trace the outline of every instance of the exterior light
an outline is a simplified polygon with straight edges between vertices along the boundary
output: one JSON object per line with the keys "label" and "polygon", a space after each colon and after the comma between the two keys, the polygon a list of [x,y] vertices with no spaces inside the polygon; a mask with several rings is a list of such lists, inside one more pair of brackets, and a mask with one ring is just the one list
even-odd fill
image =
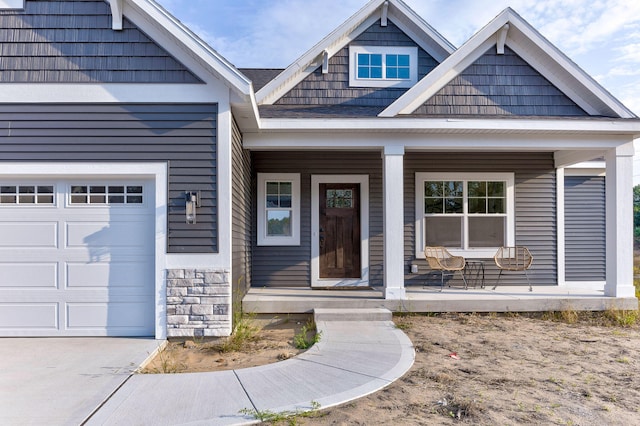
{"label": "exterior light", "polygon": [[198,192],[194,191],[189,191],[185,193],[186,206],[185,204],[186,224],[196,224],[196,215],[197,217],[196,209],[199,205],[199,196]]}

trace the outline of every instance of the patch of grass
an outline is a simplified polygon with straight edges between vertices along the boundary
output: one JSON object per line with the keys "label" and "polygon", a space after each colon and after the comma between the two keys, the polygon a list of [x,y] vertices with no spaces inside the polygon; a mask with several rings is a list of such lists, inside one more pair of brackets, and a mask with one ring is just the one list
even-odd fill
{"label": "patch of grass", "polygon": [[313,320],[309,320],[301,329],[300,332],[294,335],[293,342],[294,346],[298,349],[306,350],[315,344],[319,342],[322,334],[317,332],[315,324]]}
{"label": "patch of grass", "polygon": [[459,399],[450,395],[437,402],[438,406],[435,411],[447,417],[459,420],[469,419],[478,416],[479,413],[483,411],[483,408],[479,402],[475,399],[463,398]]}
{"label": "patch of grass", "polygon": [[274,412],[270,410],[263,410],[249,409],[245,408],[239,411],[242,414],[253,417],[253,418],[262,422],[270,422],[271,424],[278,425],[284,423],[290,426],[294,426],[299,425],[298,418],[304,418],[321,417],[321,414],[317,412],[322,406],[316,401],[311,401],[311,410],[302,411],[298,410],[294,411],[290,411]]}
{"label": "patch of grass", "polygon": [[185,366],[175,361],[174,357],[170,354],[169,345],[167,345],[158,351],[157,356],[159,360],[159,367],[155,368],[154,369],[156,373],[169,374],[174,374],[179,373],[183,371]]}
{"label": "patch of grass", "polygon": [[566,307],[565,309],[558,311],[553,311],[543,312],[541,316],[542,320],[565,323],[568,324],[575,324],[579,322],[582,315],[577,311],[570,307]]}
{"label": "patch of grass", "polygon": [[630,327],[636,324],[640,318],[640,314],[638,310],[618,310],[609,308],[602,314],[605,319],[611,321],[612,325],[616,325],[622,327]]}
{"label": "patch of grass", "polygon": [[215,348],[221,352],[235,352],[240,351],[250,342],[258,341],[260,328],[253,321],[255,315],[242,315],[237,321],[232,335],[225,339],[226,340]]}

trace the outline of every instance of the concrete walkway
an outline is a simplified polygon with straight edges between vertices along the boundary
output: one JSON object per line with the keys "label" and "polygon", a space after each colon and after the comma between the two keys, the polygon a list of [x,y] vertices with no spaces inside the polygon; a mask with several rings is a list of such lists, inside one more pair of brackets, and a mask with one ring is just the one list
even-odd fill
{"label": "concrete walkway", "polygon": [[307,411],[317,404],[322,408],[338,405],[380,390],[399,378],[412,366],[415,356],[413,345],[406,335],[393,324],[391,311],[384,309],[337,310],[317,309],[314,317],[322,339],[308,351],[292,359],[263,366],[231,371],[204,373],[150,375],[134,375],[90,418],[87,425],[224,425],[257,423],[254,416],[241,414],[241,410],[253,410],[258,412]]}
{"label": "concrete walkway", "polygon": [[0,339],[0,425],[79,425],[125,381],[129,378],[136,368],[155,352],[162,342],[149,338],[4,338]]}

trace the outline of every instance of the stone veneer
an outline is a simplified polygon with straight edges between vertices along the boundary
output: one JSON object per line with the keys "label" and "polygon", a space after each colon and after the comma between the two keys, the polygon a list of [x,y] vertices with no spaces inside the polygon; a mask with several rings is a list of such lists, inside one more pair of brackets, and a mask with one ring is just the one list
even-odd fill
{"label": "stone veneer", "polygon": [[172,269],[167,271],[167,337],[193,337],[228,336],[231,331],[231,296],[230,273],[226,270],[194,269]]}

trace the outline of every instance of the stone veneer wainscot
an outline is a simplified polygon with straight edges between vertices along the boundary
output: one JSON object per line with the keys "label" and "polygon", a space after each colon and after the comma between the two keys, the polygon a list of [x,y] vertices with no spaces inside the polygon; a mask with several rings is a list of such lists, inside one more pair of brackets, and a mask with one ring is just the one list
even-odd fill
{"label": "stone veneer wainscot", "polygon": [[167,337],[194,337],[225,336],[230,334],[231,328],[231,319],[230,312],[231,297],[230,274],[228,270],[192,269],[172,269],[167,271]]}

